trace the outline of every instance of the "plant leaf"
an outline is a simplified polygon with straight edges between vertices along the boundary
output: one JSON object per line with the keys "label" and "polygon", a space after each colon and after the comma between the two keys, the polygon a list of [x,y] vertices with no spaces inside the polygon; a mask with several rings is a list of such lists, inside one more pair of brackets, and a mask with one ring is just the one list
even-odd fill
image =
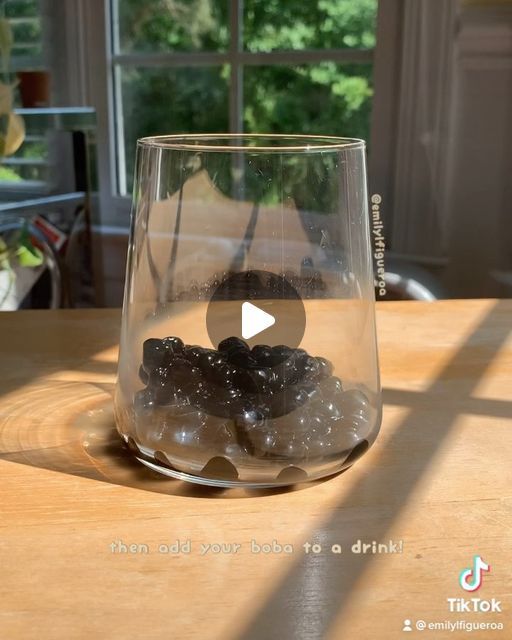
{"label": "plant leaf", "polygon": [[30,247],[24,246],[20,246],[16,252],[17,257],[19,265],[23,267],[35,267],[39,266],[43,263],[44,257],[41,251],[37,248],[31,245]]}
{"label": "plant leaf", "polygon": [[36,267],[42,265],[44,258],[43,253],[36,247],[32,244],[27,226],[24,226],[19,237],[19,246],[16,253],[20,266],[25,267]]}

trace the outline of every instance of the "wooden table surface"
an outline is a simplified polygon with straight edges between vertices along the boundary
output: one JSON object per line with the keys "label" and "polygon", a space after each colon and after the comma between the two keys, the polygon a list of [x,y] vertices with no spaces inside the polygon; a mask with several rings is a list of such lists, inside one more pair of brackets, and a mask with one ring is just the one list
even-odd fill
{"label": "wooden table surface", "polygon": [[[111,397],[115,379],[120,313],[116,310],[31,311],[0,314],[0,639],[7,640],[139,639],[292,640],[326,639],[402,639],[404,618],[412,620],[411,638],[512,638],[512,464],[512,301],[463,301],[381,303],[378,307],[379,346],[385,407],[382,430],[372,450],[350,470],[328,480],[277,491],[212,490],[168,479],[141,466],[122,448],[113,425]],[[478,553],[492,567],[477,594],[462,591],[457,578]],[[501,600],[502,613],[449,613],[447,598]],[[502,623],[505,630],[415,630],[416,621]],[[359,542],[387,544],[388,554],[359,553]]]}

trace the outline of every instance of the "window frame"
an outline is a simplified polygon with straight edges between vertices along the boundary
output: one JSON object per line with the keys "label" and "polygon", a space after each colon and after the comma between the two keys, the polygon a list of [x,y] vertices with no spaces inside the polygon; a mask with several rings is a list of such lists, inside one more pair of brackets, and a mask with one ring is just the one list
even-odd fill
{"label": "window frame", "polygon": [[244,51],[241,37],[243,0],[230,0],[230,46],[226,52],[176,52],[131,54],[115,53],[116,17],[111,0],[70,0],[63,4],[55,0],[41,0],[52,6],[52,16],[66,25],[67,72],[61,75],[61,80],[74,78],[66,97],[74,104],[91,104],[96,107],[98,118],[98,166],[100,190],[99,197],[102,224],[108,227],[126,227],[129,222],[131,195],[119,195],[126,182],[126,176],[118,175],[116,155],[123,152],[123,115],[119,97],[119,69],[121,64],[154,67],[177,67],[186,65],[217,66],[226,63],[230,65],[229,102],[229,125],[232,132],[242,132],[243,104],[243,70],[244,66],[313,63],[323,61],[373,63],[373,83],[374,91],[371,124],[371,139],[370,174],[380,177],[371,180],[370,189],[391,197],[393,159],[390,155],[389,137],[397,111],[400,44],[396,37],[400,35],[400,25],[404,0],[379,0],[377,23],[377,40],[375,49],[342,49],[287,51],[261,53]]}

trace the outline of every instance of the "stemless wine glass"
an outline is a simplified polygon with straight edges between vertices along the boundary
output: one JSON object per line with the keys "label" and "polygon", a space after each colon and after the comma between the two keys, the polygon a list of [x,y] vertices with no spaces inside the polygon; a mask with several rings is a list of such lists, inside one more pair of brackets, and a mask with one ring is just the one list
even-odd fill
{"label": "stemless wine glass", "polygon": [[281,135],[168,135],[141,139],[138,146],[115,406],[118,431],[140,462],[168,476],[208,485],[257,487],[285,485],[334,474],[354,463],[372,444],[380,427],[381,405],[375,330],[374,289],[369,232],[364,141],[324,136]]}

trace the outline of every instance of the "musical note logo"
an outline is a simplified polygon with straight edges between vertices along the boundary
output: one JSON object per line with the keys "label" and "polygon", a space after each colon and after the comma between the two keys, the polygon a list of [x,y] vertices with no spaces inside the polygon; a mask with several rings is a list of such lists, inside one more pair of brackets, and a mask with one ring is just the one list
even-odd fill
{"label": "musical note logo", "polygon": [[490,566],[477,554],[473,559],[473,567],[462,570],[459,576],[459,584],[465,591],[473,592],[479,589],[482,583],[482,576],[483,572],[490,572]]}

